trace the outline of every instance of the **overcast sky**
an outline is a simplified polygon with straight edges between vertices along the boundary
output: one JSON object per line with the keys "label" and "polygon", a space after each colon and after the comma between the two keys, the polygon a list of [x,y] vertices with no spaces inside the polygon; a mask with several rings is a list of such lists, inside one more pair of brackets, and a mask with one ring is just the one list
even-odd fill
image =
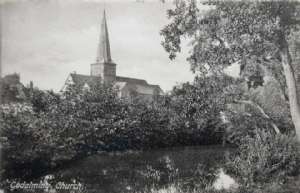
{"label": "overcast sky", "polygon": [[26,85],[31,79],[40,89],[50,89],[59,90],[62,86],[69,73],[75,71],[79,74],[90,74],[90,63],[95,62],[97,46],[104,6],[106,10],[111,47],[112,58],[117,65],[117,75],[144,79],[153,84],[159,84],[165,90],[169,90],[178,82],[191,81],[194,75],[190,71],[190,66],[186,61],[187,49],[174,61],[170,61],[167,54],[160,44],[162,38],[158,33],[168,21],[166,17],[166,10],[171,7],[171,3],[163,4],[158,1],[150,1],[144,0],[144,3],[133,0],[112,1],[92,0],[20,0],[2,4],[2,55],[3,75],[16,72],[20,73],[22,82]]}
{"label": "overcast sky", "polygon": [[31,79],[40,89],[53,89],[57,92],[62,86],[69,73],[75,71],[79,74],[90,74],[90,64],[95,62],[101,22],[104,7],[106,11],[111,48],[112,58],[117,65],[117,75],[145,79],[151,84],[159,84],[165,91],[170,89],[177,83],[193,80],[194,75],[190,72],[190,66],[186,60],[188,53],[186,46],[175,61],[170,61],[167,54],[161,45],[162,37],[158,34],[165,24],[169,24],[166,15],[166,10],[172,7],[173,3],[162,3],[158,0],[112,0],[7,0],[2,0],[1,8],[2,12],[2,67],[3,75],[16,72],[20,73],[22,82],[26,85]]}

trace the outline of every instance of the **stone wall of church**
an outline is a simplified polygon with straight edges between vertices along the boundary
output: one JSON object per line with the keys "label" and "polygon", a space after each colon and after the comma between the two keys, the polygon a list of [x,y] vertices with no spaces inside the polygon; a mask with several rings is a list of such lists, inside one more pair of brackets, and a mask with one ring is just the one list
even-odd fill
{"label": "stone wall of church", "polygon": [[112,63],[104,63],[103,66],[104,66],[103,69],[103,78],[105,83],[111,83],[115,81],[116,79],[116,64]]}
{"label": "stone wall of church", "polygon": [[102,78],[105,83],[110,83],[116,80],[116,64],[112,63],[95,63],[91,64],[91,76],[98,76]]}
{"label": "stone wall of church", "polygon": [[100,64],[102,63],[94,63],[92,64],[91,65],[91,73],[90,71],[91,76],[101,76],[102,78],[103,70],[103,65]]}

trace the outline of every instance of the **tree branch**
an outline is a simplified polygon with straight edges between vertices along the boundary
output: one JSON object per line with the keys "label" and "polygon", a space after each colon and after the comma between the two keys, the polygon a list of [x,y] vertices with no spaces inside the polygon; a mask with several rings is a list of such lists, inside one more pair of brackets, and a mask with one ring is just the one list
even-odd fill
{"label": "tree branch", "polygon": [[276,125],[271,119],[264,111],[259,105],[250,100],[237,100],[235,101],[234,102],[234,103],[247,104],[252,106],[259,110],[263,117],[269,120],[271,124],[271,125],[276,133],[279,134],[280,132],[279,128]]}

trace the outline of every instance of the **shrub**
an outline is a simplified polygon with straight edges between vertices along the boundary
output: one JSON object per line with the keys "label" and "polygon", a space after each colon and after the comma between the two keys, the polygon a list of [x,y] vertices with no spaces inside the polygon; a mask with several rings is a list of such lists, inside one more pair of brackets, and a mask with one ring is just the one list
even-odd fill
{"label": "shrub", "polygon": [[[170,95],[159,97],[153,101],[145,101],[137,97],[130,100],[125,100],[118,98],[116,89],[110,85],[98,84],[92,85],[89,91],[85,91],[75,86],[70,86],[62,96],[50,91],[41,91],[37,89],[32,89],[28,99],[27,110],[16,110],[13,104],[8,104],[6,110],[3,105],[0,108],[1,138],[6,139],[3,148],[4,171],[2,176],[6,178],[15,178],[27,179],[41,175],[67,162],[82,158],[100,151],[111,151],[133,149],[148,149],[181,145],[196,145],[220,142],[220,135],[215,131],[220,121],[216,119],[225,102],[222,96],[222,88],[217,85],[224,80],[216,77],[209,78],[200,78],[193,84],[185,84],[180,88],[175,88]],[[24,106],[24,102],[18,105]]]}
{"label": "shrub", "polygon": [[25,104],[15,104],[13,105],[5,105],[1,106],[0,111],[0,124],[2,144],[2,163],[1,167],[2,171],[2,177],[8,179],[12,177],[21,178],[28,178],[41,173],[48,167],[49,161],[47,160],[49,155],[49,151],[45,151],[45,146],[43,145],[46,140],[47,136],[46,130],[40,129],[34,126],[38,118],[35,117],[31,107]]}
{"label": "shrub", "polygon": [[264,131],[255,130],[255,134],[252,136],[248,136],[244,138],[236,153],[228,159],[227,166],[228,172],[233,174],[241,185],[247,187],[264,185],[265,184],[276,181],[276,183],[282,184],[286,182],[288,178],[299,174],[300,158],[299,149],[299,145],[294,138],[281,134],[273,135],[268,132]]}
{"label": "shrub", "polygon": [[169,127],[175,130],[179,136],[178,141],[182,144],[195,143],[192,145],[214,144],[221,143],[221,135],[220,130],[222,130],[222,122],[220,118],[220,112],[225,110],[226,104],[230,94],[231,93],[226,92],[226,88],[230,85],[234,84],[234,80],[232,78],[225,75],[219,76],[212,75],[207,77],[196,77],[193,84],[185,83],[173,89],[170,95],[169,107],[170,111],[170,118]]}

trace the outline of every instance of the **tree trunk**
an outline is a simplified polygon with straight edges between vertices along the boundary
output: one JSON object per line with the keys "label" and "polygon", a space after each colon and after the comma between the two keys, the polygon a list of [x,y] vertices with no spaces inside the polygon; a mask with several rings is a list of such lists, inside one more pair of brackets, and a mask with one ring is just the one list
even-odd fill
{"label": "tree trunk", "polygon": [[295,72],[292,65],[291,57],[289,53],[287,42],[286,43],[285,39],[280,50],[281,61],[284,71],[285,78],[286,80],[288,93],[289,99],[290,111],[293,123],[294,124],[297,138],[298,141],[300,141],[300,108],[298,102],[297,90]]}

